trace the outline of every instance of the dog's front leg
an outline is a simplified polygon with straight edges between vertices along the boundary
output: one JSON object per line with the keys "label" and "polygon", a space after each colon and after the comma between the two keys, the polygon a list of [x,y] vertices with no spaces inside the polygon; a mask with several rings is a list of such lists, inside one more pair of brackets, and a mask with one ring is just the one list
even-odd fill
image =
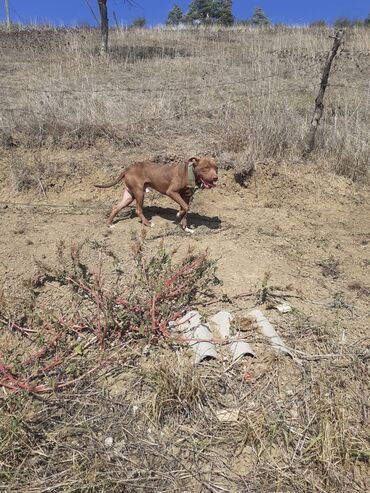
{"label": "dog's front leg", "polygon": [[[194,231],[193,230],[189,228],[188,221],[188,211],[187,211],[182,208],[181,208],[179,212],[175,216],[180,220],[180,224],[183,230],[189,233],[193,233]],[[191,197],[189,194],[179,192],[182,198],[187,205],[189,211],[189,206]]]}
{"label": "dog's front leg", "polygon": [[180,222],[180,224],[183,230],[188,233],[194,233],[194,231],[193,230],[189,228],[188,222],[187,213],[185,213],[182,218]]}
{"label": "dog's front leg", "polygon": [[180,205],[181,209],[179,213],[181,214],[185,214],[187,213],[189,209],[189,205],[186,202],[182,197],[179,192],[169,189],[166,194],[168,196],[173,199],[176,203]]}

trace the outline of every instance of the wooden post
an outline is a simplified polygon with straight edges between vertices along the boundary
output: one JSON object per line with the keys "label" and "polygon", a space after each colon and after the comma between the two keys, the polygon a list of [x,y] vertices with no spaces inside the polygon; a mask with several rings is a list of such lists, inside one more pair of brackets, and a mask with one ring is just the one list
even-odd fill
{"label": "wooden post", "polygon": [[327,56],[326,62],[323,71],[319,91],[315,101],[315,107],[313,117],[312,117],[310,129],[308,133],[306,145],[302,155],[305,160],[314,148],[316,132],[321,118],[323,114],[324,107],[323,100],[328,81],[329,76],[332,63],[342,42],[345,31],[343,30],[339,30],[335,33],[333,46]]}
{"label": "wooden post", "polygon": [[98,0],[100,14],[101,36],[101,54],[107,54],[108,50],[108,21],[107,4],[107,0]]}
{"label": "wooden post", "polygon": [[11,27],[10,14],[9,4],[9,0],[5,0],[5,4],[6,18],[6,25],[8,30],[10,30]]}

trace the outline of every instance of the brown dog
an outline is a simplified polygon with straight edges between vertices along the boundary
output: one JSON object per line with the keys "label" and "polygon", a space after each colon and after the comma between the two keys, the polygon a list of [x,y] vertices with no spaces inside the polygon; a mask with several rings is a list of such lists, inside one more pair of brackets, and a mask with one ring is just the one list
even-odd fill
{"label": "brown dog", "polygon": [[136,213],[144,225],[149,226],[150,222],[146,218],[143,213],[143,202],[146,189],[151,188],[171,198],[180,205],[180,210],[177,215],[184,230],[188,232],[193,232],[188,227],[187,216],[190,201],[197,187],[210,188],[214,187],[218,179],[218,169],[214,159],[209,157],[192,157],[187,163],[180,165],[174,165],[166,166],[149,161],[135,163],[123,171],[116,180],[111,183],[95,186],[101,188],[108,188],[114,186],[124,179],[125,187],[124,194],[122,199],[117,205],[113,206],[112,211],[108,219],[108,225],[112,227],[113,220],[119,211],[136,200]]}

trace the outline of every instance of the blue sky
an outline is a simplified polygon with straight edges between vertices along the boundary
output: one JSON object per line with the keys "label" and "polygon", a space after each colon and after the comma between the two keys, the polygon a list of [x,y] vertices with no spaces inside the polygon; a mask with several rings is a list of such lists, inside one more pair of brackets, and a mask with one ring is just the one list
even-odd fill
{"label": "blue sky", "polygon": [[[275,23],[281,22],[291,24],[304,24],[319,19],[324,19],[328,24],[340,16],[346,16],[352,19],[364,19],[370,12],[370,0],[238,0],[234,0],[233,5],[234,15],[239,19],[245,19],[250,17],[255,6],[261,6],[268,17]],[[88,23],[92,25],[96,23],[87,5],[88,2],[98,14],[97,0],[10,0],[11,19],[16,22],[51,22],[57,25],[74,25],[80,23]],[[113,21],[113,10],[119,21],[125,24],[130,24],[135,17],[145,16],[149,25],[153,25],[164,22],[169,11],[175,2],[171,0],[133,0],[134,6],[130,6],[126,0],[108,0],[110,21]],[[185,12],[191,0],[178,0],[177,2]],[[0,0],[0,19],[4,20],[5,15],[4,0]]]}

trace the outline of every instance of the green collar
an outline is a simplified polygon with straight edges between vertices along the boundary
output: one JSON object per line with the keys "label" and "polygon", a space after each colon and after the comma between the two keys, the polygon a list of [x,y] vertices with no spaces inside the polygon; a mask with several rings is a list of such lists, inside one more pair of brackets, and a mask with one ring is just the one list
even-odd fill
{"label": "green collar", "polygon": [[192,163],[189,163],[188,166],[188,187],[191,189],[196,189],[197,187],[196,180],[194,172]]}

